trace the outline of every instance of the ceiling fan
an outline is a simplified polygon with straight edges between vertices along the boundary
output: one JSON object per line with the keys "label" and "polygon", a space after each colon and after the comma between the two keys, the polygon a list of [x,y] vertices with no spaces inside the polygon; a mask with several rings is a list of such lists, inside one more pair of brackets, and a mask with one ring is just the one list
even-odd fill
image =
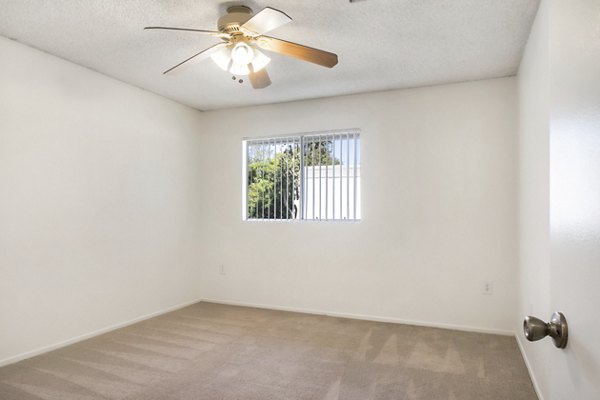
{"label": "ceiling fan", "polygon": [[155,26],[146,27],[143,29],[186,31],[198,33],[219,38],[223,41],[201,51],[163,72],[167,74],[192,59],[201,60],[211,58],[219,67],[235,76],[248,76],[252,86],[256,89],[264,88],[270,85],[271,81],[265,67],[270,62],[270,58],[263,53],[260,49],[281,54],[317,64],[329,68],[333,67],[339,62],[336,54],[268,36],[264,34],[285,24],[292,20],[288,15],[281,11],[268,7],[253,15],[252,10],[248,7],[239,5],[227,8],[227,14],[219,18],[217,22],[217,31],[186,28]]}

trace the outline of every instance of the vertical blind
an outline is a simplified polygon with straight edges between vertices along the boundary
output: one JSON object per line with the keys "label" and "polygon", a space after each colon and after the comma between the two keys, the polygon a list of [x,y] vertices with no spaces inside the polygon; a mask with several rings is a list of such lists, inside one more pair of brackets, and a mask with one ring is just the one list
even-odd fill
{"label": "vertical blind", "polygon": [[246,162],[246,202],[245,206],[246,220],[360,220],[360,135],[358,131],[344,131],[342,132],[326,132],[299,136],[248,140],[244,141]]}

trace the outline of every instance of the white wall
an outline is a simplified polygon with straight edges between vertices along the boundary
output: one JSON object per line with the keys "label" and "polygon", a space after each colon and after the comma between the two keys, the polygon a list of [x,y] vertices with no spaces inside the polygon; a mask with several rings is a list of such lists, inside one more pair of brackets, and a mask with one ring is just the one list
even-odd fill
{"label": "white wall", "polygon": [[0,291],[0,364],[17,359],[25,353],[199,298],[198,286],[200,211],[202,196],[198,162],[203,151],[200,140],[200,113],[186,107],[9,40],[0,37]]}
{"label": "white wall", "polygon": [[[0,87],[0,277],[0,364],[59,343],[200,298],[498,332],[513,332],[516,289],[516,80],[512,78],[212,112],[201,113],[11,41],[0,38]],[[343,128],[362,129],[362,221],[358,223],[267,223],[242,221],[242,138]],[[494,295],[482,295],[483,281],[494,281]],[[226,275],[218,274],[220,264],[225,266]]]}
{"label": "white wall", "polygon": [[[204,184],[210,195],[204,216],[203,293],[209,299],[322,312],[348,314],[468,328],[512,332],[516,302],[516,142],[517,138],[516,79],[509,78],[436,87],[368,94],[212,112],[207,113],[206,146],[212,152],[203,156]],[[242,222],[242,138],[342,128],[361,128],[362,223],[305,222]],[[494,295],[482,294],[483,281],[494,281]],[[219,264],[225,265],[226,275],[219,274]]]}
{"label": "white wall", "polygon": [[[521,107],[521,143],[543,143],[540,147],[522,146],[521,160],[530,160],[521,164],[521,210],[527,210],[528,204],[538,203],[546,217],[543,221],[541,212],[521,213],[521,248],[520,273],[522,300],[520,323],[530,302],[537,316],[547,319],[554,310],[564,311],[569,324],[569,342],[565,350],[557,350],[550,341],[529,344],[519,335],[533,375],[539,386],[540,397],[546,400],[576,399],[581,400],[598,399],[600,391],[600,320],[596,317],[600,303],[600,202],[600,56],[599,26],[600,4],[597,0],[577,0],[571,1],[543,0],[538,18],[539,29],[533,31],[519,74]],[[541,233],[537,240],[527,236],[527,231]]]}
{"label": "white wall", "polygon": [[[518,339],[526,352],[527,359],[531,367],[543,365],[547,362],[547,343],[532,345],[526,343],[522,331],[523,320],[526,315],[533,315],[545,319],[551,315],[550,298],[550,231],[549,208],[550,197],[549,178],[549,67],[549,11],[547,2],[542,2],[535,20],[518,73],[519,99],[519,258],[518,280],[519,294],[518,312],[515,327]],[[547,392],[549,383],[546,376],[541,374],[534,374],[533,378],[538,394]]]}

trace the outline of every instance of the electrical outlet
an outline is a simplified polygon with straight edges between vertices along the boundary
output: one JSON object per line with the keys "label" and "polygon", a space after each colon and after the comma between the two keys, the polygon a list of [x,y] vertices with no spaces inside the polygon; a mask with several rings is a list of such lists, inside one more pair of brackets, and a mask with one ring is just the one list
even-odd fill
{"label": "electrical outlet", "polygon": [[222,263],[220,266],[219,264],[219,273],[222,275],[226,275],[226,272],[225,267]]}
{"label": "electrical outlet", "polygon": [[492,295],[493,293],[493,282],[489,281],[487,281],[483,283],[482,293],[485,295]]}

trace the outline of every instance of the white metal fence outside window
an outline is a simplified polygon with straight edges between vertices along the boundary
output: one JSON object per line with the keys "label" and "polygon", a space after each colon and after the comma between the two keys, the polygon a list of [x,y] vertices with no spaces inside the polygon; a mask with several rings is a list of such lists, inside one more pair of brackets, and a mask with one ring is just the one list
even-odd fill
{"label": "white metal fence outside window", "polygon": [[355,221],[361,219],[360,200],[360,134],[356,129],[347,131],[315,133],[288,137],[244,140],[245,174],[244,218],[248,220],[340,220]]}

